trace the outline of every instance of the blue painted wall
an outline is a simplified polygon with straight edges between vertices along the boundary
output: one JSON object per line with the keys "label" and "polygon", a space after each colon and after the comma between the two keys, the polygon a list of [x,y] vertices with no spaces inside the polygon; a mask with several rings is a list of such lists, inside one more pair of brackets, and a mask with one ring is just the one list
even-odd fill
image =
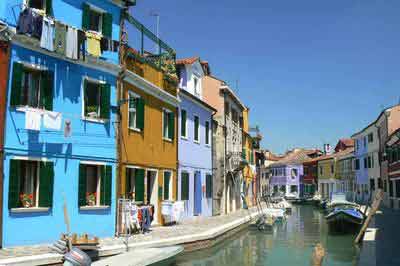
{"label": "blue painted wall", "polygon": [[[212,137],[211,122],[212,112],[194,102],[181,94],[181,102],[179,110],[179,150],[178,152],[179,162],[178,193],[178,198],[180,201],[181,191],[181,173],[185,172],[189,173],[189,200],[187,203],[187,209],[186,216],[193,216],[194,206],[194,175],[196,171],[200,171],[202,183],[202,186],[206,187],[206,174],[212,174]],[[212,216],[212,198],[207,199],[205,193],[202,194],[202,215],[207,216]],[[182,138],[181,133],[181,111],[183,108],[187,113],[187,139]],[[194,142],[194,115],[199,116],[200,122],[200,143]],[[205,122],[208,121],[210,126],[210,145],[205,145]]]}
{"label": "blue painted wall", "polygon": [[[14,61],[20,61],[38,64],[54,71],[53,111],[61,112],[64,118],[72,121],[72,137],[65,138],[62,131],[47,130],[43,128],[39,133],[25,130],[25,113],[9,107],[11,88],[11,79],[9,80],[8,93],[8,105],[6,116],[5,143],[3,215],[3,247],[9,246],[51,242],[59,238],[61,232],[65,232],[63,212],[63,196],[65,195],[67,201],[72,231],[78,233],[86,232],[100,237],[113,236],[115,232],[115,186],[116,180],[115,175],[116,147],[115,140],[116,98],[116,79],[114,75],[57,59],[14,45],[11,52],[11,66]],[[11,213],[8,208],[9,171],[10,159],[16,156],[44,157],[54,162],[55,168],[53,206],[48,213],[20,214]],[[106,210],[96,211],[79,211],[78,204],[78,184],[79,164],[81,160],[101,162],[112,166],[112,206]],[[111,85],[111,120],[106,123],[95,123],[82,120],[82,81],[84,76],[102,80]],[[10,77],[12,77],[12,68],[10,68]]]}
{"label": "blue painted wall", "polygon": [[[68,25],[73,26],[79,29],[82,29],[82,4],[87,3],[91,4],[106,11],[106,12],[111,13],[113,18],[112,37],[113,40],[119,40],[120,25],[119,27],[120,19],[120,7],[107,0],[53,0],[53,13],[55,19]],[[0,0],[0,19],[12,26],[16,26],[23,0]],[[118,63],[118,53],[112,52],[105,52],[101,55],[104,59],[109,60],[115,63]]]}

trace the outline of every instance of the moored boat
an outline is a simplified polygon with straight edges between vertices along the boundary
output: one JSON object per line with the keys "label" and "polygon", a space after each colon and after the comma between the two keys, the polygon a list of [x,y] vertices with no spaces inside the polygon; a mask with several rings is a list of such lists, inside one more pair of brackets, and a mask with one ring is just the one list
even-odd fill
{"label": "moored boat", "polygon": [[329,225],[330,229],[342,231],[342,232],[355,229],[362,224],[364,220],[364,216],[360,210],[351,206],[340,207],[336,207],[325,217]]}

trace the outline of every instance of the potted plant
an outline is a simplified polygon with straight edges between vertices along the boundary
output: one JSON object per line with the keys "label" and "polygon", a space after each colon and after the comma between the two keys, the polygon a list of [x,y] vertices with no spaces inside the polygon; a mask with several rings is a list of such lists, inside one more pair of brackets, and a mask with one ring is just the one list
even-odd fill
{"label": "potted plant", "polygon": [[33,206],[33,194],[21,193],[20,196],[20,200],[23,207],[28,208]]}
{"label": "potted plant", "polygon": [[87,192],[86,195],[86,201],[88,206],[94,206],[96,205],[96,201],[97,195],[96,197],[96,192],[90,193],[91,192]]}

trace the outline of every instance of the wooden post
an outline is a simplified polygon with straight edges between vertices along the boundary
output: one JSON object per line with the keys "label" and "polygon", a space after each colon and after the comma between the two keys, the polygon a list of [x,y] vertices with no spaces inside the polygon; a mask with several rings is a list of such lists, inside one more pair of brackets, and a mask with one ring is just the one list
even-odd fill
{"label": "wooden post", "polygon": [[325,250],[322,245],[321,243],[320,243],[315,246],[314,251],[312,257],[312,262],[311,266],[322,266],[323,260],[325,256]]}
{"label": "wooden post", "polygon": [[376,194],[374,198],[373,202],[367,217],[361,229],[354,242],[356,244],[358,244],[367,229],[369,224],[372,219],[373,215],[375,214],[378,209],[383,198],[383,191],[380,189],[379,189]]}

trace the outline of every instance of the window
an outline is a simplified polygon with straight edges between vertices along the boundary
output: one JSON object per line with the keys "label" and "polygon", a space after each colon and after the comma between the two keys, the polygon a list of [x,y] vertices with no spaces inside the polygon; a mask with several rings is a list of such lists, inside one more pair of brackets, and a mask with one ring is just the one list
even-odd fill
{"label": "window", "polygon": [[358,139],[356,139],[356,149],[354,150],[358,151],[359,150],[360,140]]}
{"label": "window", "polygon": [[226,116],[229,116],[230,112],[230,106],[228,102],[225,102],[224,108],[225,110],[224,111]]}
{"label": "window", "polygon": [[332,163],[330,166],[331,174],[335,173],[334,172],[334,166]]}
{"label": "window", "polygon": [[371,134],[368,134],[368,143],[372,143],[373,141],[373,133],[369,133]]}
{"label": "window", "polygon": [[12,87],[10,103],[11,106],[28,106],[34,108],[43,108],[47,110],[52,110],[53,96],[53,71],[48,71],[40,70],[32,67],[28,67],[21,63],[15,62],[14,61],[13,68]]}
{"label": "window", "polygon": [[370,190],[373,191],[375,190],[375,180],[374,179],[370,179]]}
{"label": "window", "polygon": [[182,172],[181,175],[181,200],[189,200],[189,173],[185,172]]}
{"label": "window", "polygon": [[163,199],[166,200],[172,200],[172,193],[171,189],[172,185],[172,177],[171,179],[172,174],[171,171],[164,171],[164,177],[163,182],[164,180],[163,193]]}
{"label": "window", "polygon": [[206,198],[212,198],[212,175],[210,174],[206,174]]}
{"label": "window", "polygon": [[30,0],[28,1],[28,5],[31,9],[32,8],[43,10],[45,9],[45,1],[43,0]]}
{"label": "window", "polygon": [[378,178],[378,189],[382,189],[383,188],[382,179],[380,178]]}
{"label": "window", "polygon": [[367,157],[364,157],[364,168],[368,168],[368,166]]}
{"label": "window", "polygon": [[200,137],[199,134],[200,132],[199,131],[200,127],[199,122],[199,118],[198,116],[194,116],[194,141],[196,142],[200,142],[199,137]]}
{"label": "window", "polygon": [[389,181],[389,197],[393,197],[394,196],[393,189],[393,185],[394,181],[390,180]]}
{"label": "window", "polygon": [[110,206],[111,204],[112,175],[112,166],[107,165],[83,164],[79,164],[79,182],[78,195],[79,201],[78,203],[80,207],[93,206]]}
{"label": "window", "polygon": [[323,168],[324,167],[320,166],[320,175],[324,174],[323,173]]}
{"label": "window", "polygon": [[239,121],[239,119],[238,112],[234,109],[232,107],[231,112],[232,117],[231,117],[233,122],[238,123]]}
{"label": "window", "polygon": [[206,121],[205,124],[205,144],[208,145],[210,144],[210,128],[209,121]]}
{"label": "window", "polygon": [[298,174],[298,170],[296,169],[291,169],[291,175],[292,179],[296,178]]}
{"label": "window", "polygon": [[364,147],[368,146],[367,145],[367,137],[366,135],[363,139],[364,143]]}
{"label": "window", "polygon": [[143,130],[144,128],[144,100],[140,97],[131,92],[129,92],[128,99],[128,126],[130,129],[137,130]]}
{"label": "window", "polygon": [[193,77],[194,87],[194,94],[199,97],[200,95],[199,82],[199,78],[195,76]]}
{"label": "window", "polygon": [[400,179],[396,179],[398,180],[395,180],[395,184],[396,198],[400,198]]}
{"label": "window", "polygon": [[144,169],[136,168],[131,168],[127,167],[126,170],[126,187],[125,185],[126,194],[125,194],[127,198],[135,200],[135,202],[139,203],[143,203],[145,199],[144,200],[145,188],[144,182],[145,176],[145,171]]}
{"label": "window", "polygon": [[290,188],[290,193],[297,193],[298,191],[298,186],[296,185],[291,185]]}
{"label": "window", "polygon": [[10,209],[23,207],[27,208],[38,207],[52,207],[53,191],[53,185],[54,175],[53,162],[32,161],[26,160],[16,160],[12,159],[10,162],[9,185],[8,205]]}
{"label": "window", "polygon": [[308,166],[304,166],[304,174],[306,177],[309,173],[309,167]]}
{"label": "window", "polygon": [[82,26],[83,30],[88,31],[92,31],[100,33],[104,36],[110,38],[112,37],[112,15],[100,9],[86,3],[83,4],[82,22]]}
{"label": "window", "polygon": [[276,185],[274,185],[273,189],[274,193],[278,193],[278,186]]}
{"label": "window", "polygon": [[373,159],[372,161],[373,157],[369,156],[368,155],[367,160],[368,168],[373,168]]}
{"label": "window", "polygon": [[163,137],[164,139],[172,141],[174,139],[174,135],[175,123],[174,114],[172,111],[165,109],[163,111]]}
{"label": "window", "polygon": [[360,161],[361,160],[357,159],[355,161],[355,170],[359,170],[360,168]]}
{"label": "window", "polygon": [[280,192],[286,193],[286,186],[285,185],[281,185],[280,188]]}
{"label": "window", "polygon": [[86,118],[99,119],[110,119],[110,85],[97,81],[93,81],[85,78],[84,83],[84,115]]}
{"label": "window", "polygon": [[187,138],[187,111],[183,109],[181,109],[181,137],[186,138]]}

